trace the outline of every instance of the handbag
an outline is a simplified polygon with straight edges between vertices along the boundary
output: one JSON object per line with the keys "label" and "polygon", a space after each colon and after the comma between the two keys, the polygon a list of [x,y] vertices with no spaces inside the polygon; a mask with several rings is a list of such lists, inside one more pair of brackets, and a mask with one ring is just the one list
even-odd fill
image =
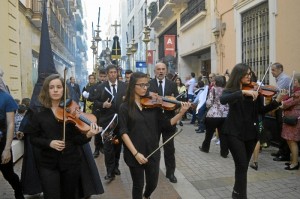
{"label": "handbag", "polygon": [[298,121],[298,117],[294,116],[283,116],[283,122],[288,125],[295,126],[293,125],[297,125]]}

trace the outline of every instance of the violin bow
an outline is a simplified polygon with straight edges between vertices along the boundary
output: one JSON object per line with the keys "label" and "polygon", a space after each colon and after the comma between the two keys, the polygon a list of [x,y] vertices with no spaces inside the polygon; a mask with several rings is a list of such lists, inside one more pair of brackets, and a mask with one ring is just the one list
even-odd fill
{"label": "violin bow", "polygon": [[160,146],[151,153],[146,157],[148,159],[149,158],[161,148],[166,144],[173,138],[183,131],[183,129],[181,129],[178,131],[168,139]]}
{"label": "violin bow", "polygon": [[67,68],[65,66],[64,73],[64,99],[63,114],[63,140],[65,143],[65,136],[66,132],[65,134],[66,128],[66,117],[65,119],[66,112],[65,114],[66,108],[66,98],[67,90],[66,85],[67,87],[66,82],[67,82],[66,79]]}
{"label": "violin bow", "polygon": [[261,78],[261,82],[260,82],[258,87],[257,90],[258,92],[260,88],[263,83],[264,80],[269,70],[272,65],[272,63],[271,61],[262,79]]}

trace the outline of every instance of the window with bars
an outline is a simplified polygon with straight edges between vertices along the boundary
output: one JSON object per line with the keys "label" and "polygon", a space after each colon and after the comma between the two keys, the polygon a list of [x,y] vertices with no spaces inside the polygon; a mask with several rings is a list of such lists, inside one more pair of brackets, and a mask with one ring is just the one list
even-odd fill
{"label": "window with bars", "polygon": [[[258,80],[261,80],[264,75],[267,68],[269,64],[269,15],[268,2],[265,2],[243,13],[242,16],[242,59],[243,63],[249,64],[257,76]],[[269,77],[267,74],[264,80],[264,83],[269,83]]]}

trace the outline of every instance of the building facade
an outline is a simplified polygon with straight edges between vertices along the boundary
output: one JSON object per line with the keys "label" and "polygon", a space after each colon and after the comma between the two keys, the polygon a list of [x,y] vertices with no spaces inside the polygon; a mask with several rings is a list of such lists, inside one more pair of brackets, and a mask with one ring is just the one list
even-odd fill
{"label": "building facade", "polygon": [[[1,36],[0,41],[7,48],[1,48],[0,58],[0,64],[5,73],[4,78],[10,89],[12,95],[16,98],[21,99],[25,97],[31,97],[34,85],[37,80],[38,68],[38,59],[39,55],[42,17],[42,11],[43,1],[35,0],[13,0],[9,1],[1,1],[0,8],[2,20],[0,22],[2,28],[3,36]],[[47,0],[47,14],[50,38],[54,61],[57,71],[62,75],[64,68],[68,67],[68,72],[67,77],[74,76],[79,82],[85,80],[87,55],[86,32],[86,24],[84,20],[83,10],[81,0]]]}
{"label": "building facade", "polygon": [[[199,75],[200,73],[206,75],[212,72],[222,74],[231,70],[236,63],[243,62],[248,63],[253,69],[261,80],[270,63],[278,62],[282,63],[287,74],[291,75],[293,70],[297,68],[300,41],[296,38],[300,28],[297,22],[299,15],[296,9],[300,6],[300,2],[296,0],[292,0],[287,3],[276,0],[200,0],[156,0],[147,5],[151,11],[150,17],[151,21],[150,25],[153,29],[156,39],[156,56],[159,58],[164,58],[164,35],[175,35],[176,40],[175,55],[173,58],[167,58],[173,62],[171,69],[178,71],[180,76],[184,78],[192,71]],[[266,78],[266,82],[275,83],[275,79],[269,73]]]}

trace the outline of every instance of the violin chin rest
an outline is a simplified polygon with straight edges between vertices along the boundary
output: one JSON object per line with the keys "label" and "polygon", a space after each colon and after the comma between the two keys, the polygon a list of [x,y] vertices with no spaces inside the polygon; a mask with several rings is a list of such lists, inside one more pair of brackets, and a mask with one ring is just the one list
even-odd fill
{"label": "violin chin rest", "polygon": [[[69,106],[72,101],[72,99],[66,99],[66,106]],[[64,107],[64,101],[61,101],[59,105],[60,107]]]}

